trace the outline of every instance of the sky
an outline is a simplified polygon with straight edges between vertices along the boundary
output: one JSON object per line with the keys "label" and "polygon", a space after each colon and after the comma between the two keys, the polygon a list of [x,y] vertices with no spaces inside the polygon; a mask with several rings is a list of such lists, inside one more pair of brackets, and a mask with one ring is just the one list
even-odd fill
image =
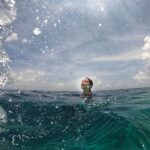
{"label": "sky", "polygon": [[1,0],[0,23],[0,27],[7,29],[9,33],[3,41],[2,46],[5,50],[10,60],[8,63],[9,73],[9,78],[4,88],[9,89],[30,90],[71,91],[81,90],[80,83],[83,77],[90,77],[94,83],[93,90],[121,89],[142,87],[146,87],[150,86],[150,8],[150,0],[65,0],[13,0]]}

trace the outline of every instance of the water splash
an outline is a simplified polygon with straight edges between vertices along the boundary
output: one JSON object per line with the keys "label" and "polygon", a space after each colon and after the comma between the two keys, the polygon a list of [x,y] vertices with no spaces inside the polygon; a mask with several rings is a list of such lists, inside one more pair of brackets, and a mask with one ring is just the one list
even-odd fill
{"label": "water splash", "polygon": [[14,21],[16,18],[16,6],[15,8],[16,1],[14,0],[2,0],[4,1],[0,1],[0,87],[4,87],[8,80],[9,76],[9,72],[10,68],[8,63],[9,63],[10,60],[8,55],[6,51],[3,46],[3,43],[8,36],[12,33],[12,29],[11,25]]}
{"label": "water splash", "polygon": [[4,126],[3,126],[7,121],[7,114],[4,109],[0,106],[0,133],[4,132],[5,130]]}

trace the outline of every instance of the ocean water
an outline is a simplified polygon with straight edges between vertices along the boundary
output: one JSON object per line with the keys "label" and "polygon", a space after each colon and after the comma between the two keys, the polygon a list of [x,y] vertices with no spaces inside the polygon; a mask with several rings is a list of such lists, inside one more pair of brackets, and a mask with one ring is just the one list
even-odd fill
{"label": "ocean water", "polygon": [[32,91],[10,91],[4,90],[0,92],[0,150],[76,150],[150,150],[150,88],[144,88],[140,89],[134,89],[110,91],[100,91],[94,92],[94,96],[91,103],[85,103],[83,98],[80,97],[81,92],[54,92]]}

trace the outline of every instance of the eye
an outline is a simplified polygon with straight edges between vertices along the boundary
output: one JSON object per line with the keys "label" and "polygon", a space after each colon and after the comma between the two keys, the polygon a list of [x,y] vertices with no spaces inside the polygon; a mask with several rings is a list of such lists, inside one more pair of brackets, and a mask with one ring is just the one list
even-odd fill
{"label": "eye", "polygon": [[82,82],[87,83],[88,83],[90,82],[86,80],[82,80]]}

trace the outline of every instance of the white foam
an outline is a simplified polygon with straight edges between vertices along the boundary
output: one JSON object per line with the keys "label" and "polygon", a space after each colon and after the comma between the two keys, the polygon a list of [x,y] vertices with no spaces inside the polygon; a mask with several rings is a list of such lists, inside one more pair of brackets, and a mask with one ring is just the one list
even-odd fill
{"label": "white foam", "polygon": [[7,114],[4,109],[0,106],[0,125],[7,122]]}
{"label": "white foam", "polygon": [[16,18],[16,9],[15,4],[16,4],[15,0],[6,0],[2,3],[1,1],[0,4],[1,4],[0,7],[0,26],[5,26],[11,24]]}
{"label": "white foam", "polygon": [[[16,33],[10,34],[12,33],[11,29],[7,27],[9,25],[13,23],[16,19],[16,1],[14,0],[2,0],[4,1],[0,1],[0,27],[1,31],[0,36],[0,86],[4,87],[7,81],[8,81],[9,73],[9,67],[8,63],[10,60],[5,50],[2,46],[4,41],[8,41],[17,40],[17,38],[18,38]],[[0,120],[1,118],[3,116],[0,116]],[[8,37],[9,35],[9,39]]]}

